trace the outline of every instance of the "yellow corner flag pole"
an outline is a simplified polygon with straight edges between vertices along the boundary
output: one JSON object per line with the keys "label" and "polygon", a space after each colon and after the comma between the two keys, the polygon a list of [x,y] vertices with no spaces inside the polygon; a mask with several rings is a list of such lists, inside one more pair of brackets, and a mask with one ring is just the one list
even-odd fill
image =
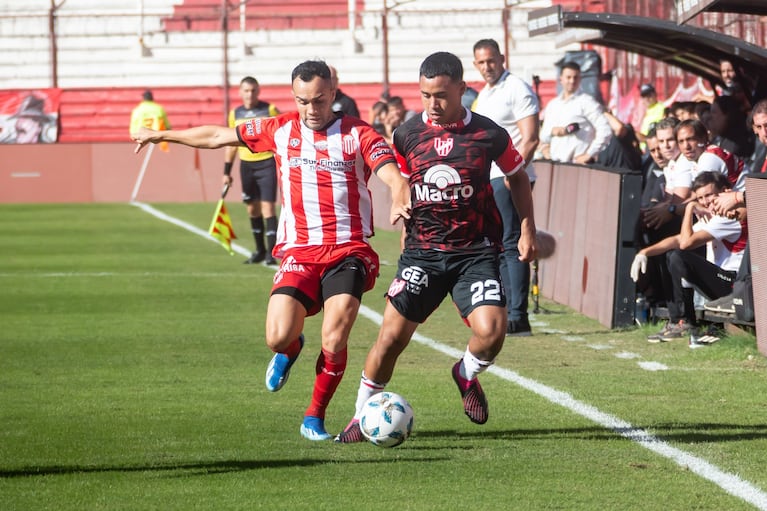
{"label": "yellow corner flag pole", "polygon": [[226,185],[222,192],[221,198],[218,202],[209,230],[209,234],[220,242],[223,247],[233,256],[234,252],[231,247],[231,240],[237,238],[233,230],[231,219],[225,206],[224,199],[229,189],[229,185]]}

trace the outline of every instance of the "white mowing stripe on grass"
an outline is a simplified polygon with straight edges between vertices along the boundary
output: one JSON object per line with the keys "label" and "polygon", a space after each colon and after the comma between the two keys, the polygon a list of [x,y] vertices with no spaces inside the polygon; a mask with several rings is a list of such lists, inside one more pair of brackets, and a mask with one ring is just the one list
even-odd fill
{"label": "white mowing stripe on grass", "polygon": [[[703,459],[674,447],[652,435],[644,429],[637,428],[625,421],[600,411],[592,406],[577,400],[567,393],[554,389],[536,381],[522,376],[513,371],[492,365],[487,371],[505,380],[516,384],[550,401],[590,420],[666,458],[721,487],[728,493],[749,503],[763,511],[767,511],[767,493],[735,475],[727,473]],[[163,213],[147,205],[140,203],[132,203],[150,214],[201,236],[209,238],[207,233],[187,223]],[[464,352],[421,335],[416,332],[412,339],[452,358],[461,358]],[[359,314],[380,325],[383,319],[382,315],[362,305]],[[240,247],[245,255],[250,253]]]}
{"label": "white mowing stripe on grass", "polygon": [[[155,217],[183,228],[193,233],[203,237],[219,245],[219,241],[208,234],[208,232],[198,228],[181,220],[166,214],[149,205],[139,202],[133,202],[129,203],[141,209]],[[233,242],[231,245],[233,251],[245,256],[250,256],[251,252],[239,245]]]}

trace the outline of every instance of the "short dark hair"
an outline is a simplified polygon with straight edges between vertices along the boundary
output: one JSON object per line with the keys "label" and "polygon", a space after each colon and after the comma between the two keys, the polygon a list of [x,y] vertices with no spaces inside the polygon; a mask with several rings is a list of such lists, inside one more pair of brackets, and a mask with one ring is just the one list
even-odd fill
{"label": "short dark hair", "polygon": [[560,71],[560,76],[565,69],[570,69],[576,71],[580,73],[581,72],[581,68],[579,64],[577,62],[573,61],[570,61],[563,63],[561,68]]}
{"label": "short dark hair", "polygon": [[500,48],[498,43],[493,39],[481,39],[474,44],[473,48],[473,52],[476,52],[477,50],[485,48],[495,50],[499,54],[501,54]]}
{"label": "short dark hair", "polygon": [[143,100],[149,101],[153,101],[153,95],[152,91],[148,90],[145,90],[142,95]]}
{"label": "short dark hair", "polygon": [[463,67],[459,58],[453,54],[448,52],[436,52],[427,57],[420,66],[420,76],[431,79],[440,76],[448,76],[453,82],[459,82],[463,80]]}
{"label": "short dark hair", "polygon": [[255,78],[251,76],[246,76],[240,81],[240,85],[245,84],[253,85],[254,86],[258,86],[259,84],[256,78]]}
{"label": "short dark hair", "polygon": [[710,184],[712,184],[721,191],[730,188],[730,184],[725,175],[720,172],[710,171],[704,171],[697,175],[692,183],[691,188],[694,191]]}
{"label": "short dark hair", "polygon": [[704,124],[700,121],[696,119],[690,119],[679,122],[674,129],[674,133],[675,139],[679,131],[683,128],[691,128],[693,132],[696,139],[701,141],[704,143],[708,143],[708,131]]}
{"label": "short dark hair", "polygon": [[291,81],[292,82],[297,78],[301,78],[301,81],[308,82],[312,81],[315,77],[319,77],[325,80],[330,80],[330,70],[328,66],[325,62],[321,61],[308,60],[296,66],[292,72]]}

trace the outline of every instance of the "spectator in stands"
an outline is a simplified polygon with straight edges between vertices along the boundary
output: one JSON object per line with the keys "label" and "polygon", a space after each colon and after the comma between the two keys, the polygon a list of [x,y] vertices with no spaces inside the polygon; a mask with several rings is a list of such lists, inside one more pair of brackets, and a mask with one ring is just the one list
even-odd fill
{"label": "spectator in stands", "polygon": [[[735,219],[740,208],[746,208],[746,188],[740,191],[731,191],[719,194],[713,201],[713,209],[716,214]],[[752,128],[757,138],[756,145],[761,148],[767,147],[767,100],[760,100],[755,104],[751,113]],[[751,267],[749,245],[747,244],[741,265],[735,281],[748,282],[748,284],[742,286],[742,293],[747,296],[738,296],[745,303],[753,303],[752,289],[750,284],[751,278]],[[736,310],[734,303],[735,293],[705,303],[705,309],[711,311],[719,313],[735,314]],[[755,172],[767,172],[767,162],[762,149],[757,149],[762,154],[751,162],[755,164],[753,168]],[[748,316],[748,311],[745,318],[738,318],[753,321],[753,317]]]}
{"label": "spectator in stands", "polygon": [[749,130],[747,116],[741,109],[737,100],[731,96],[717,96],[710,107],[710,121],[708,127],[711,132],[711,139],[713,143],[742,158],[749,158],[754,150],[754,141],[753,132]]}
{"label": "spectator in stands", "polygon": [[755,151],[751,161],[752,164],[750,168],[755,172],[767,172],[767,98],[756,103],[751,113],[751,123],[752,129],[757,139]]}
{"label": "spectator in stands", "polygon": [[388,106],[386,101],[380,100],[374,103],[369,112],[369,117],[368,122],[379,134],[384,135],[386,134],[385,121],[388,111]]}
{"label": "spectator in stands", "polygon": [[[532,161],[539,142],[539,101],[531,86],[505,69],[505,60],[496,41],[491,39],[483,39],[476,42],[473,48],[474,65],[485,81],[485,85],[479,92],[474,103],[474,111],[493,120],[507,131],[515,147],[528,164],[525,168],[533,188],[536,177]],[[531,336],[531,329],[528,317],[528,299],[531,277],[529,263],[521,261],[518,245],[522,230],[520,216],[512,200],[505,176],[494,161],[491,167],[491,183],[496,204],[501,214],[503,226],[503,252],[500,259],[500,269],[503,282],[508,295],[507,307],[508,317],[507,336]]]}
{"label": "spectator in stands", "polygon": [[331,78],[336,89],[335,100],[333,104],[333,112],[341,112],[347,115],[359,118],[360,114],[355,100],[346,94],[342,92],[338,85],[339,81],[337,71],[335,67],[328,65],[331,72]]}
{"label": "spectator in stands", "polygon": [[696,119],[697,117],[695,105],[695,102],[689,101],[685,101],[681,102],[674,102],[670,108],[673,115],[675,117],[680,121],[691,119]]}
{"label": "spectator in stands", "polygon": [[642,155],[634,128],[631,124],[623,122],[611,113],[606,111],[604,114],[608,121],[613,132],[613,136],[610,140],[606,148],[597,155],[596,163],[609,168],[636,171],[640,171],[642,164]]}
{"label": "spectator in stands", "polygon": [[603,113],[603,107],[591,96],[580,89],[581,75],[579,64],[572,62],[566,62],[561,69],[559,81],[563,91],[550,101],[545,110],[543,125],[541,129],[541,152],[544,157],[555,161],[587,164],[595,161],[599,153],[606,148],[612,134],[611,128]]}
{"label": "spectator in stands", "polygon": [[680,123],[675,129],[678,146],[682,155],[677,163],[681,165],[682,158],[690,168],[690,185],[698,174],[709,171],[721,173],[725,175],[729,183],[729,188],[736,190],[741,190],[743,186],[743,175],[746,170],[744,159],[716,145],[708,143],[708,133],[702,123],[696,120],[687,120]]}
{"label": "spectator in stands", "polygon": [[[653,127],[646,137],[646,141],[649,157],[643,169],[643,186],[640,204],[640,213],[634,230],[634,245],[637,250],[647,247],[671,235],[678,234],[680,225],[668,223],[659,229],[650,229],[646,227],[643,212],[665,200],[665,179],[663,170],[669,162],[660,149],[656,131]],[[645,298],[651,310],[666,305],[667,297],[671,296],[670,276],[664,255],[648,257],[645,272],[637,277],[637,289]]]}
{"label": "spectator in stands", "polygon": [[414,116],[417,115],[417,112],[407,109],[402,98],[398,96],[392,96],[387,101],[387,113],[384,121],[385,133],[385,137],[389,143],[391,143],[394,130],[400,125]]}
{"label": "spectator in stands", "polygon": [[658,100],[657,93],[655,87],[651,84],[647,83],[640,86],[640,97],[642,102],[645,106],[645,112],[637,136],[640,142],[644,143],[646,136],[649,131],[650,127],[660,121],[664,117],[665,105]]}
{"label": "spectator in stands", "polygon": [[[246,147],[227,146],[225,150],[225,160],[223,181],[224,185],[231,185],[233,181],[231,173],[235,157],[239,154],[240,160],[240,175],[242,187],[242,199],[246,207],[256,248],[249,258],[244,261],[245,264],[254,264],[262,262],[269,265],[278,263],[271,254],[276,242],[277,222],[275,207],[277,199],[277,174],[274,156],[271,151],[252,152]],[[240,81],[239,94],[243,104],[229,112],[228,125],[233,128],[251,119],[270,117],[280,114],[278,110],[273,104],[259,100],[260,87],[257,80],[251,76],[246,76]]]}
{"label": "spectator in stands", "polygon": [[689,198],[690,192],[688,180],[690,169],[682,166],[677,167],[677,163],[680,153],[676,140],[675,129],[678,123],[677,118],[671,117],[661,120],[656,126],[656,136],[660,152],[666,162],[663,172],[665,188],[663,200],[653,206],[641,211],[640,215],[645,229],[659,231],[663,229],[670,229],[676,233],[681,225],[681,209],[677,207]]}
{"label": "spectator in stands", "polygon": [[643,208],[662,201],[665,195],[665,179],[663,175],[663,170],[669,162],[660,149],[660,145],[657,136],[656,128],[652,127],[646,138],[647,152],[648,157],[643,164],[642,168],[643,176],[643,192],[641,204]]}
{"label": "spectator in stands", "polygon": [[[172,129],[167,114],[163,106],[154,101],[153,94],[151,90],[145,90],[142,95],[142,99],[136,107],[132,110],[129,128],[129,133],[135,133],[141,126],[156,130],[167,129]],[[167,144],[161,144],[161,149],[167,152],[168,148]]]}
{"label": "spectator in stands", "polygon": [[724,59],[719,60],[720,70],[720,75],[725,86],[718,89],[719,95],[716,97],[725,96],[729,96],[733,98],[740,109],[745,115],[751,108],[754,91],[753,82],[737,68],[732,61]]}
{"label": "spectator in stands", "polygon": [[[742,259],[748,234],[744,208],[738,211],[738,219],[731,219],[712,213],[713,200],[718,194],[729,190],[729,184],[725,176],[717,172],[703,172],[696,177],[691,186],[696,198],[686,204],[680,233],[639,251],[631,267],[631,278],[636,281],[645,270],[648,257],[667,253],[673,288],[673,299],[668,302],[669,320],[661,331],[648,337],[649,342],[663,342],[681,338],[691,333],[696,323],[693,295],[693,286],[710,299],[721,297],[731,293],[734,280]],[[707,257],[700,255],[695,249],[707,245]],[[694,224],[694,217],[701,219]]]}

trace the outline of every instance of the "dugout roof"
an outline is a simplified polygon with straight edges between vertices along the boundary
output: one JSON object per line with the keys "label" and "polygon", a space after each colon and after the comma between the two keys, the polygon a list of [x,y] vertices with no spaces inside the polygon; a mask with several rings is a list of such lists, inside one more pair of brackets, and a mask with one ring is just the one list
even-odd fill
{"label": "dugout roof", "polygon": [[750,0],[676,0],[677,16],[677,22],[681,24],[686,22],[701,12],[707,11],[759,15],[767,15],[767,2]]}
{"label": "dugout roof", "polygon": [[672,65],[699,76],[713,84],[723,85],[719,69],[719,59],[725,59],[730,61],[754,81],[757,87],[767,85],[767,50],[733,37],[706,29],[685,25],[680,25],[673,21],[638,16],[608,13],[563,12],[560,5],[530,12],[528,20],[528,30],[531,36],[553,32],[562,32],[572,29],[578,29],[568,42],[580,42],[604,46],[638,54]]}

